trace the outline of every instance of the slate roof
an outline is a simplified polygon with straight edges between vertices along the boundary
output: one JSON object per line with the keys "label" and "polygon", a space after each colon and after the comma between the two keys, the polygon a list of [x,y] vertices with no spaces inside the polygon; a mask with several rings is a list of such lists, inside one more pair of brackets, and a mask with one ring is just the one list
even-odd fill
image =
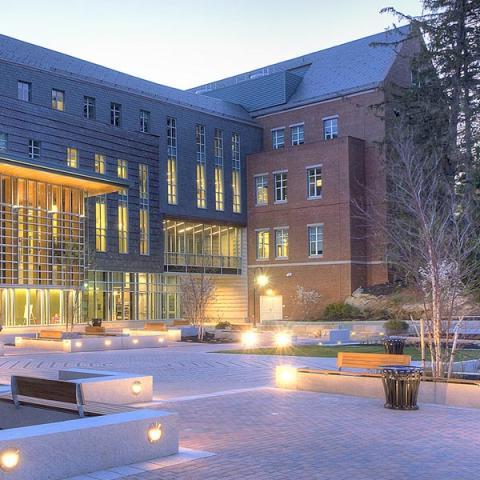
{"label": "slate roof", "polygon": [[[376,87],[384,81],[398,53],[398,42],[408,35],[410,27],[405,26],[366,37],[340,45],[268,66],[191,89],[201,96],[210,96],[241,104],[254,116],[273,112],[281,109],[290,108]],[[288,83],[286,74],[297,78],[297,82]],[[372,43],[388,43],[392,45],[373,46]]]}
{"label": "slate roof", "polygon": [[190,92],[162,85],[130,75],[87,61],[0,34],[0,59],[9,62],[76,78],[150,97],[162,101],[169,102],[221,116],[231,117],[252,122],[251,118],[245,110],[239,104],[234,104],[211,97],[196,95]]}

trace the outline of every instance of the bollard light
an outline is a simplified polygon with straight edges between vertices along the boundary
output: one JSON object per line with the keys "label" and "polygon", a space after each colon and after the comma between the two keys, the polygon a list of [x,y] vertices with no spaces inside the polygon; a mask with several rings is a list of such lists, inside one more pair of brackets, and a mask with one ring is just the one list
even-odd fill
{"label": "bollard light", "polygon": [[4,471],[8,472],[14,469],[18,466],[19,460],[20,458],[18,449],[10,448],[12,449],[7,449],[0,452],[0,468]]}
{"label": "bollard light", "polygon": [[142,392],[143,386],[142,388],[142,384],[140,381],[136,381],[132,383],[131,390],[134,395],[138,395]]}
{"label": "bollard light", "polygon": [[256,332],[252,331],[247,331],[242,334],[241,338],[241,342],[244,348],[252,348],[257,345],[258,341],[258,335]]}
{"label": "bollard light", "polygon": [[105,339],[105,343],[104,341],[105,346],[110,346],[112,343],[112,341],[107,339],[106,341]]}
{"label": "bollard light", "polygon": [[158,340],[159,343],[164,343],[164,338],[160,337]]}
{"label": "bollard light", "polygon": [[275,334],[274,339],[275,346],[278,348],[284,348],[288,347],[292,345],[292,339],[291,335],[287,332],[279,332]]}
{"label": "bollard light", "polygon": [[155,423],[149,427],[147,434],[148,439],[151,444],[156,443],[160,441],[162,435],[161,424],[157,423]]}
{"label": "bollard light", "polygon": [[79,348],[80,347],[82,346],[82,342],[80,341],[76,341],[75,344],[75,346]]}
{"label": "bollard light", "polygon": [[276,383],[277,387],[284,388],[292,388],[296,387],[297,375],[297,368],[290,365],[281,365],[276,367]]}
{"label": "bollard light", "polygon": [[138,344],[138,339],[134,339],[132,340],[133,344]]}

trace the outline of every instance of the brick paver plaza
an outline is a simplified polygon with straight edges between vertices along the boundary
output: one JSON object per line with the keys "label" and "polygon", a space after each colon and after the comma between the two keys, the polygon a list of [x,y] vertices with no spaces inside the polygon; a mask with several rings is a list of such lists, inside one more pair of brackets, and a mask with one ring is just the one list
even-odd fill
{"label": "brick paver plaza", "polygon": [[[154,375],[156,407],[180,413],[181,446],[215,453],[215,456],[128,477],[133,480],[174,479],[259,479],[438,480],[474,480],[480,470],[480,456],[478,450],[480,410],[424,405],[417,412],[386,411],[381,400],[272,389],[274,365],[286,362],[280,357],[246,356],[206,353],[219,348],[184,344],[163,349],[75,354],[44,354],[7,356],[0,360],[0,374],[3,380],[13,373],[42,373],[50,376],[59,368],[78,366],[150,374]],[[288,363],[311,366],[332,366],[333,359],[288,358]]]}

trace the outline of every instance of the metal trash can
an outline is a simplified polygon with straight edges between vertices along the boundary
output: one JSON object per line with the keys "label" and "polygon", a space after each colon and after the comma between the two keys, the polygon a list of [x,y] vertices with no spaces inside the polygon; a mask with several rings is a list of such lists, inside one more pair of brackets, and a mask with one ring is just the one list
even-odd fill
{"label": "metal trash can", "polygon": [[403,354],[405,344],[405,340],[403,338],[399,337],[395,337],[391,336],[393,337],[386,337],[383,342],[385,353],[390,354]]}
{"label": "metal trash can", "polygon": [[422,368],[411,366],[393,366],[382,366],[382,378],[386,401],[384,406],[387,408],[401,410],[418,410],[417,401],[418,393],[422,372]]}

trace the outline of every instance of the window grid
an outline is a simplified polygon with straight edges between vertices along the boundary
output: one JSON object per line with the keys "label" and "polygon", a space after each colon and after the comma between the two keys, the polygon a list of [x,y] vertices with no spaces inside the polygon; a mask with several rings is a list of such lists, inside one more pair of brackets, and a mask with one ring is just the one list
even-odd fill
{"label": "window grid", "polygon": [[275,228],[275,255],[277,259],[283,259],[288,258],[288,227],[281,228]]}
{"label": "window grid", "polygon": [[321,166],[317,166],[319,167],[314,167],[307,169],[307,184],[308,198],[320,198],[322,194],[322,170]]}
{"label": "window grid", "polygon": [[309,253],[309,256],[319,256],[323,255],[323,224],[316,225],[309,225],[308,228]]}
{"label": "window grid", "polygon": [[232,133],[232,199],[233,205],[232,205],[234,213],[241,213],[241,165],[240,142],[240,135],[237,133]]}
{"label": "window grid", "polygon": [[106,195],[100,195],[96,197],[96,225],[95,232],[96,246],[96,250],[100,252],[105,252],[107,244],[107,202]]}
{"label": "window grid", "polygon": [[324,139],[327,140],[337,138],[338,134],[338,118],[333,118],[323,119],[324,135]]}
{"label": "window grid", "polygon": [[285,144],[285,129],[283,128],[280,128],[272,130],[272,148],[275,149],[279,149],[284,148]]}
{"label": "window grid", "polygon": [[167,157],[168,155],[167,164],[167,200],[169,204],[177,204],[177,140],[176,119],[167,116]]}
{"label": "window grid", "polygon": [[75,148],[71,147],[67,147],[67,165],[72,168],[78,168],[78,150]]}
{"label": "window grid", "polygon": [[36,159],[40,158],[41,148],[41,142],[36,140],[30,139],[29,142],[29,157],[32,159]]}
{"label": "window grid", "polygon": [[207,205],[206,202],[206,156],[205,133],[205,126],[197,124],[195,129],[196,149],[196,155],[197,161],[196,174],[197,196],[197,208],[205,209]]}
{"label": "window grid", "polygon": [[148,133],[150,129],[150,112],[145,110],[140,110],[140,131],[143,133]]}
{"label": "window grid", "polygon": [[8,146],[8,136],[6,133],[0,132],[0,150],[7,150]]}
{"label": "window grid", "polygon": [[32,86],[30,82],[18,81],[17,87],[18,93],[18,99],[24,101],[31,102],[32,100],[31,96]]}
{"label": "window grid", "polygon": [[139,214],[140,234],[140,255],[149,255],[149,194],[148,171],[148,165],[140,164],[139,167],[139,186],[140,208]]}
{"label": "window grid", "polygon": [[223,130],[219,129],[215,129],[214,140],[214,148],[215,170],[215,207],[217,211],[224,211],[224,159]]}
{"label": "window grid", "polygon": [[270,233],[268,229],[263,230],[256,230],[256,260],[265,260],[269,259],[269,249]]}
{"label": "window grid", "polygon": [[268,205],[268,179],[267,175],[261,175],[256,177],[255,178],[255,200],[257,206]]}
{"label": "window grid", "polygon": [[304,126],[303,124],[301,125],[295,125],[290,127],[291,138],[291,142],[293,146],[298,145],[300,145],[304,143]]}
{"label": "window grid", "polygon": [[101,154],[95,154],[95,172],[101,174],[105,174],[106,170],[106,159],[105,155]]}
{"label": "window grid", "polygon": [[116,127],[120,127],[121,121],[121,105],[117,103],[112,102],[111,105],[111,114],[110,121],[111,125]]}
{"label": "window grid", "polygon": [[118,159],[117,162],[117,174],[118,178],[123,179],[127,179],[128,177],[128,166],[127,161],[122,159]]}
{"label": "window grid", "polygon": [[53,89],[52,90],[52,109],[54,109],[60,111],[64,111],[65,107],[65,92],[61,90]]}
{"label": "window grid", "polygon": [[88,96],[84,96],[84,117],[88,119],[94,120],[96,117],[96,99],[93,97]]}
{"label": "window grid", "polygon": [[287,202],[288,198],[287,174],[287,172],[281,172],[274,175],[275,185],[275,202]]}

